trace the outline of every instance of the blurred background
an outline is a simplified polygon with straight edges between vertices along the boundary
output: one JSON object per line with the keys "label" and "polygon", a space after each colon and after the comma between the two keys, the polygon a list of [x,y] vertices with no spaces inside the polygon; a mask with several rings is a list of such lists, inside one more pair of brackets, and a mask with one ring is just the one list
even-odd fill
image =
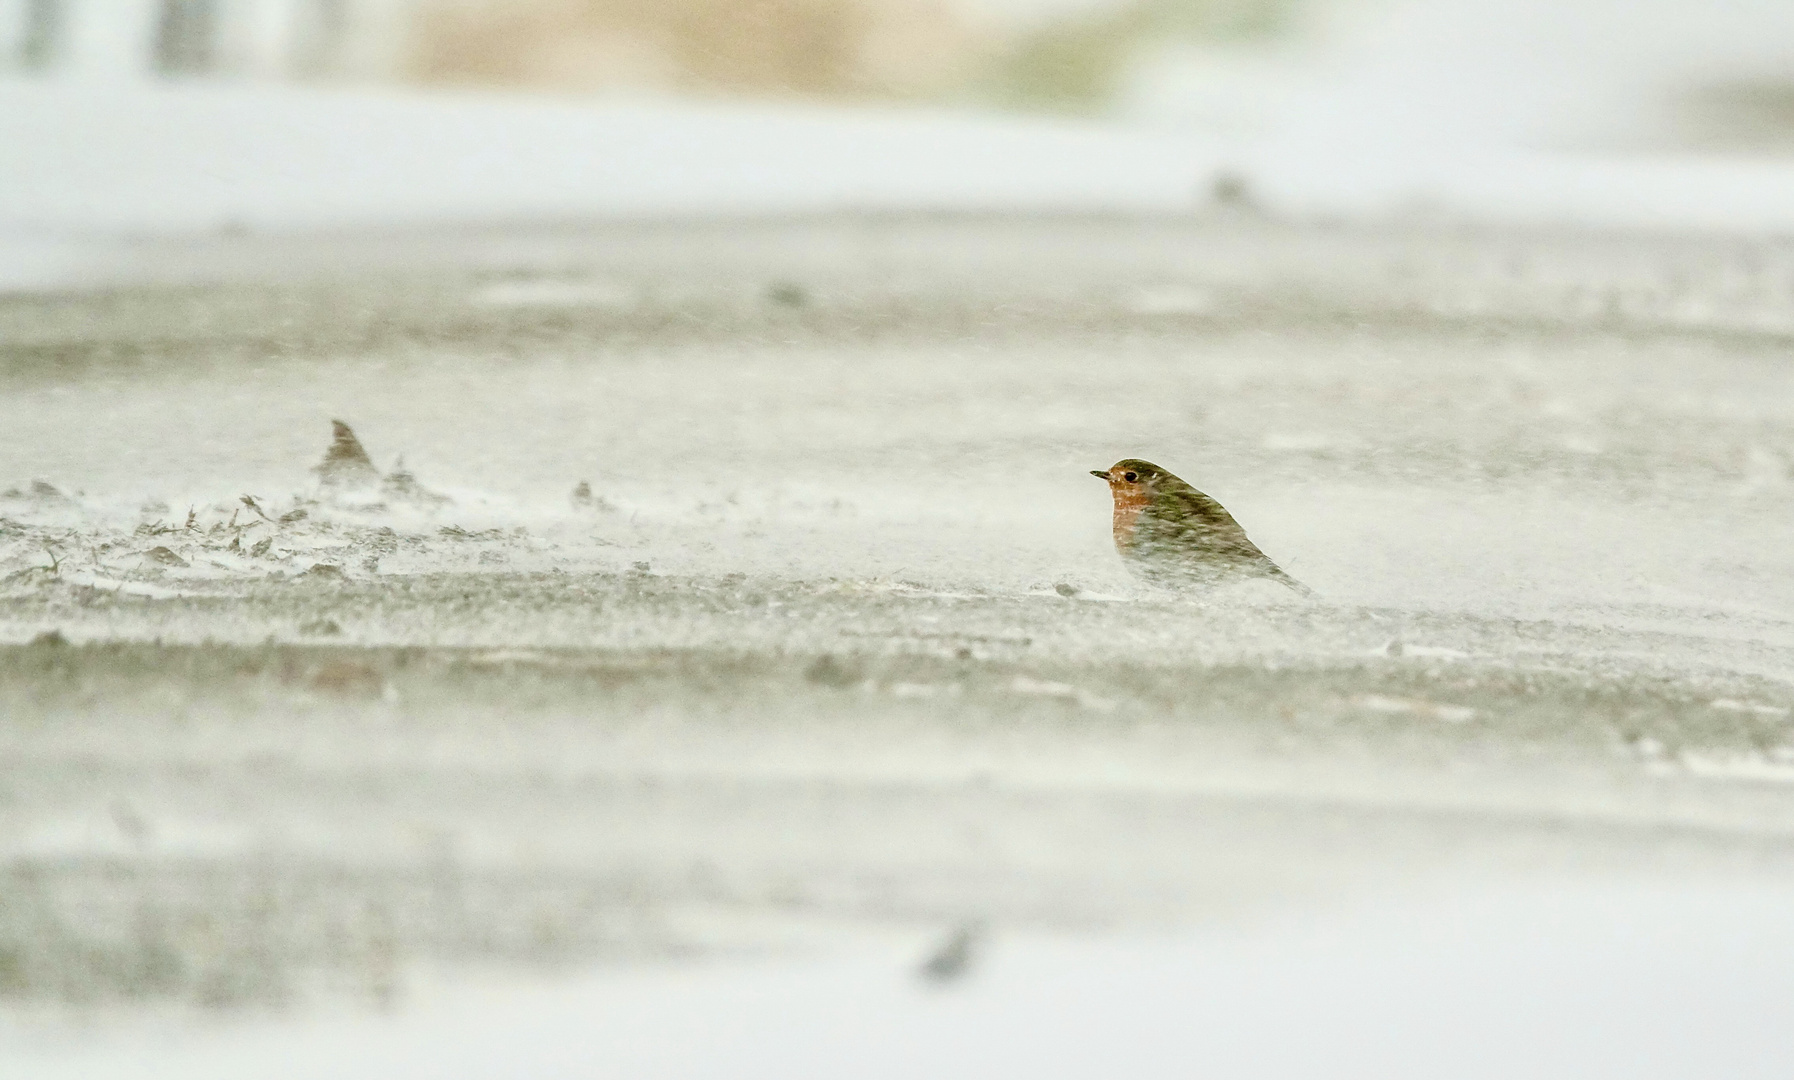
{"label": "blurred background", "polygon": [[1790,140],[1794,15],[1770,0],[1750,0],[1699,10],[1665,0],[1494,3],[1480,0],[665,0],[9,0],[0,11],[0,36],[9,69],[48,78],[119,82],[181,77],[240,82],[483,87],[564,94],[645,93],[871,103],[913,102],[1179,119],[1200,127],[1242,131],[1274,127],[1305,89],[1352,82],[1443,92],[1446,100],[1411,101],[1407,118],[1479,105],[1454,117],[1468,135],[1502,118],[1523,141],[1644,150],[1773,151]]}
{"label": "blurred background", "polygon": [[[1741,228],[1791,224],[1778,159],[1794,142],[1794,11],[1772,0],[1700,8],[1666,0],[647,0],[5,0],[0,3],[0,67],[5,68],[0,226],[176,227],[542,214],[752,208],[911,206],[1183,210],[1217,197],[1310,214],[1439,211],[1478,218]],[[366,181],[373,146],[388,182],[361,193],[317,191]],[[1108,141],[1066,142],[1097,128]],[[440,103],[461,103],[452,123]]]}

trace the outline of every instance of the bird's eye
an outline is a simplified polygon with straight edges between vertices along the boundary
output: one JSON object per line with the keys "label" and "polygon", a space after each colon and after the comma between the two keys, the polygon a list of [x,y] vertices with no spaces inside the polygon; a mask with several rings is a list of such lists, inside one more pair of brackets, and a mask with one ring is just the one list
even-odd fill
{"label": "bird's eye", "polygon": [[1124,473],[1124,480],[1131,483],[1138,481],[1138,474],[1131,471]]}

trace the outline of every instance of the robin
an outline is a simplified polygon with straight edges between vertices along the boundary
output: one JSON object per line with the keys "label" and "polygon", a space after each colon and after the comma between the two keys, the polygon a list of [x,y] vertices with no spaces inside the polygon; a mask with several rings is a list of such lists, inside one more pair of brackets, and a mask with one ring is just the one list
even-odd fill
{"label": "robin", "polygon": [[1206,588],[1257,578],[1269,578],[1305,596],[1313,591],[1284,572],[1249,539],[1243,529],[1220,503],[1164,469],[1140,459],[1124,459],[1108,469],[1090,471],[1109,483],[1113,499],[1113,536],[1116,547],[1131,572],[1151,584],[1175,589]]}

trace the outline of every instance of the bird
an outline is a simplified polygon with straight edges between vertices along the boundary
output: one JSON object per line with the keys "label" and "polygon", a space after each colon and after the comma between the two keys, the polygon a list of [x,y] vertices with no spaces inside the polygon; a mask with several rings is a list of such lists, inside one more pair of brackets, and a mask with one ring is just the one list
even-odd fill
{"label": "bird", "polygon": [[1150,584],[1175,590],[1202,590],[1254,579],[1270,579],[1302,595],[1313,595],[1312,590],[1283,571],[1248,538],[1244,530],[1219,502],[1164,469],[1145,460],[1128,457],[1107,469],[1090,471],[1109,484],[1113,500],[1112,538],[1128,570]]}

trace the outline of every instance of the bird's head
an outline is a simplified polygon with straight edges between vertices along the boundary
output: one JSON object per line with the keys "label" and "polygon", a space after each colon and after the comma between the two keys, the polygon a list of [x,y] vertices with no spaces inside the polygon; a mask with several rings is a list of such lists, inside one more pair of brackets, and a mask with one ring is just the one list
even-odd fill
{"label": "bird's head", "polygon": [[1123,459],[1106,470],[1091,470],[1091,474],[1107,481],[1113,494],[1118,498],[1134,498],[1151,497],[1162,485],[1178,483],[1176,477],[1150,462],[1139,459]]}

